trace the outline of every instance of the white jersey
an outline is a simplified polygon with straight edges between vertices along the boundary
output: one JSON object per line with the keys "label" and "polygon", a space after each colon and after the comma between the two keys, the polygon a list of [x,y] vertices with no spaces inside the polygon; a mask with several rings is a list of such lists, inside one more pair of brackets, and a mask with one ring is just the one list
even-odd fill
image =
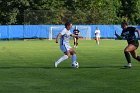
{"label": "white jersey", "polygon": [[68,31],[65,27],[62,31],[63,32],[60,32],[62,36],[61,36],[60,40],[60,44],[69,43],[70,38],[71,36],[70,35],[72,34],[69,29]]}
{"label": "white jersey", "polygon": [[70,47],[69,41],[71,36],[70,35],[72,34],[69,29],[68,31],[65,27],[62,31],[63,32],[60,32],[62,36],[61,35],[60,42],[60,49],[64,52],[68,51],[69,49],[70,51],[71,45]]}
{"label": "white jersey", "polygon": [[100,30],[95,30],[96,37],[100,37]]}

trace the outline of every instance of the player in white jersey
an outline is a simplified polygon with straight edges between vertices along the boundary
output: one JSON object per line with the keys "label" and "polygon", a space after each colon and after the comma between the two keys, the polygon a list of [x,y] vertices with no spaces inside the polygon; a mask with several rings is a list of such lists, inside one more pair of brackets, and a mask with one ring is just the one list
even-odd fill
{"label": "player in white jersey", "polygon": [[96,44],[99,45],[100,37],[100,31],[98,27],[96,27],[95,34],[96,39],[94,40],[96,40]]}
{"label": "player in white jersey", "polygon": [[71,36],[74,37],[83,38],[80,36],[78,36],[71,33],[70,30],[72,27],[72,23],[71,22],[67,22],[65,25],[65,27],[62,31],[62,32],[59,33],[56,38],[56,42],[57,44],[60,37],[60,48],[62,51],[62,53],[63,51],[65,55],[61,57],[58,61],[55,62],[55,67],[59,66],[58,65],[58,64],[67,59],[71,56],[69,55],[72,55],[72,67],[76,62],[76,53],[74,49],[70,46],[69,41]]}

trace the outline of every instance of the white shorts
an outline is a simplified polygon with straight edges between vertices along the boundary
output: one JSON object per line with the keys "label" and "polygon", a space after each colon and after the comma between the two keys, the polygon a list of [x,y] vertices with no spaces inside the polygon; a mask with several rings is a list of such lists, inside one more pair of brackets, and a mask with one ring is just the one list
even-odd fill
{"label": "white shorts", "polygon": [[66,44],[60,45],[60,48],[63,53],[64,52],[69,51],[71,47],[69,44],[65,43]]}
{"label": "white shorts", "polygon": [[96,38],[100,38],[100,36],[96,36]]}

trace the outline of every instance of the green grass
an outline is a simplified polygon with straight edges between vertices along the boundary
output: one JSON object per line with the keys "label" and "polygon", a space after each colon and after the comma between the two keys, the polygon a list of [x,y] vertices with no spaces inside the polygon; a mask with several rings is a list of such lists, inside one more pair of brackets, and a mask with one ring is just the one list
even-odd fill
{"label": "green grass", "polygon": [[[133,67],[130,69],[123,69],[122,66],[127,63],[123,54],[123,50],[127,44],[126,41],[112,40],[101,40],[99,47],[96,45],[94,40],[79,40],[79,46],[76,50],[77,54],[77,60],[80,64],[80,68],[76,69],[71,68],[71,58],[61,63],[58,68],[54,68],[54,62],[60,58],[63,54],[59,48],[59,44],[54,43],[54,41],[42,40],[32,40],[28,41],[0,41],[0,93],[139,93],[140,89],[140,63],[133,59],[132,60]],[[138,50],[138,54],[140,54],[139,49]],[[72,40],[71,43],[72,45]]]}

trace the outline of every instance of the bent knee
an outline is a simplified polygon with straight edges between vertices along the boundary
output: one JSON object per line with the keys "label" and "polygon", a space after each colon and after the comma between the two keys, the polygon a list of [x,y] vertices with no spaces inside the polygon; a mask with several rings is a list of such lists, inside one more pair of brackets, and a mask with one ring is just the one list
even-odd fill
{"label": "bent knee", "polygon": [[72,48],[70,51],[70,53],[71,55],[76,54],[76,51]]}
{"label": "bent knee", "polygon": [[70,55],[73,55],[77,53],[74,51],[70,53],[72,54]]}

